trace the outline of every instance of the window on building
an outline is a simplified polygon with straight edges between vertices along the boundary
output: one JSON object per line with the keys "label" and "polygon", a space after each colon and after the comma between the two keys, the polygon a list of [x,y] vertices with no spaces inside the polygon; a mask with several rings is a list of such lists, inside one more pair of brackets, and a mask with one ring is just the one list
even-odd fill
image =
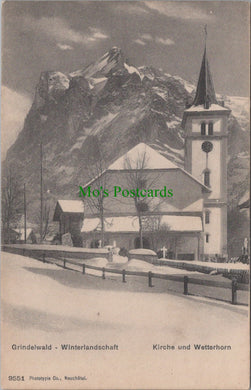
{"label": "window on building", "polygon": [[206,243],[209,243],[209,234],[206,234]]}
{"label": "window on building", "polygon": [[206,186],[210,186],[210,173],[208,170],[204,172],[204,185]]}
{"label": "window on building", "polygon": [[208,135],[213,135],[213,122],[209,122],[208,133]]}
{"label": "window on building", "polygon": [[210,213],[207,209],[205,212],[205,224],[209,224],[210,222]]}
{"label": "window on building", "polygon": [[201,124],[201,135],[204,135],[202,136],[206,135],[206,124],[207,123],[203,122]]}

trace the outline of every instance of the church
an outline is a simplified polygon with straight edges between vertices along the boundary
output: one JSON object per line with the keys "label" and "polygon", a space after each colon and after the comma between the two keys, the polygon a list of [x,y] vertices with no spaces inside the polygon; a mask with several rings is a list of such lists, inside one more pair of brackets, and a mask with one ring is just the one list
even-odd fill
{"label": "church", "polygon": [[115,186],[122,188],[134,187],[160,189],[165,187],[172,190],[173,197],[158,197],[142,201],[140,213],[135,198],[116,196],[102,197],[102,209],[95,207],[84,196],[84,218],[81,230],[84,248],[98,246],[103,238],[103,244],[122,248],[131,249],[143,246],[157,251],[164,245],[167,249],[169,258],[189,260],[206,260],[214,258],[222,258],[227,257],[227,122],[230,110],[224,107],[224,103],[217,101],[205,46],[195,97],[191,105],[184,110],[182,124],[185,135],[185,147],[184,168],[179,167],[148,145],[141,143],[135,146],[100,173],[88,183],[82,186],[83,190],[88,188],[99,189],[103,186],[107,191]]}

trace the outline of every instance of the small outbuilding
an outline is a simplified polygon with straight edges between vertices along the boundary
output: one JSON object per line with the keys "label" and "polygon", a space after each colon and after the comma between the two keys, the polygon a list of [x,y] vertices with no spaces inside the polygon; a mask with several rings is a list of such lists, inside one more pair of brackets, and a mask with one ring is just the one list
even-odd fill
{"label": "small outbuilding", "polygon": [[80,200],[58,200],[56,205],[54,214],[53,221],[59,222],[59,234],[60,242],[62,242],[62,236],[67,233],[70,233],[71,235],[74,246],[80,246],[80,242],[82,239],[80,233],[82,227],[84,216],[84,203]]}

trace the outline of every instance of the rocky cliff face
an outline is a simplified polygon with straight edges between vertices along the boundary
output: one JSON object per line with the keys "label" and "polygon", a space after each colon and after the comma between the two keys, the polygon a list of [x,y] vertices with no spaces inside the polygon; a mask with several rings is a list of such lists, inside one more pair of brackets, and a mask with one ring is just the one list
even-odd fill
{"label": "rocky cliff face", "polygon": [[[95,146],[98,141],[102,148],[106,163],[109,164],[122,154],[140,142],[146,142],[178,165],[183,165],[183,155],[184,135],[180,125],[186,102],[192,99],[194,86],[177,77],[172,76],[150,67],[137,68],[131,65],[119,48],[114,47],[99,60],[85,68],[68,74],[54,71],[42,73],[37,87],[33,104],[26,118],[24,126],[15,143],[8,152],[5,164],[14,163],[25,182],[28,192],[30,216],[31,220],[39,203],[39,146],[42,139],[44,162],[44,191],[49,190],[54,198],[76,198],[78,186],[88,179],[86,169],[89,161],[96,152]],[[229,154],[228,158],[229,178],[229,199],[236,203],[247,187],[249,138],[248,127],[248,108],[242,107],[246,103],[235,98],[227,97],[227,105],[234,110],[229,120]]]}

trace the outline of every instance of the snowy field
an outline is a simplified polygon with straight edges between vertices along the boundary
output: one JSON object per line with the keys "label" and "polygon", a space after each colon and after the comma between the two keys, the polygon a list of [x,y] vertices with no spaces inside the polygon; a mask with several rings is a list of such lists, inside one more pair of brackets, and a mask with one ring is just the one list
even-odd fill
{"label": "snowy field", "polygon": [[[151,293],[140,285],[132,291],[129,283],[124,284],[116,278],[103,280],[99,277],[74,272],[18,255],[2,253],[2,330],[4,334],[2,338],[2,388],[19,388],[28,389],[45,388],[49,389],[96,388],[168,388],[172,389],[181,388],[203,389],[216,388],[224,370],[224,385],[221,389],[242,389],[248,387],[249,346],[248,339],[248,312],[246,307],[236,307],[226,303],[172,293]],[[67,343],[74,345],[118,345],[118,351],[102,351],[70,350],[63,351],[61,345]],[[36,351],[12,350],[12,344],[52,345],[52,350],[44,351]],[[209,351],[194,350],[194,344],[231,346],[231,350]],[[30,376],[52,376],[57,376],[62,380],[48,382],[29,380]],[[7,379],[8,375],[25,375],[23,384],[15,382],[9,383]],[[64,376],[87,376],[87,381],[65,381]],[[153,350],[154,344],[175,346],[175,350]],[[190,350],[179,350],[177,346],[190,345]]]}
{"label": "snowy field", "polygon": [[158,260],[174,262],[178,264],[178,263],[183,264],[197,265],[205,267],[211,267],[217,270],[218,269],[224,269],[229,271],[232,270],[249,270],[250,268],[248,264],[244,264],[239,262],[237,263],[222,263],[199,261],[195,260],[191,261],[179,260],[165,259],[163,258]]}

